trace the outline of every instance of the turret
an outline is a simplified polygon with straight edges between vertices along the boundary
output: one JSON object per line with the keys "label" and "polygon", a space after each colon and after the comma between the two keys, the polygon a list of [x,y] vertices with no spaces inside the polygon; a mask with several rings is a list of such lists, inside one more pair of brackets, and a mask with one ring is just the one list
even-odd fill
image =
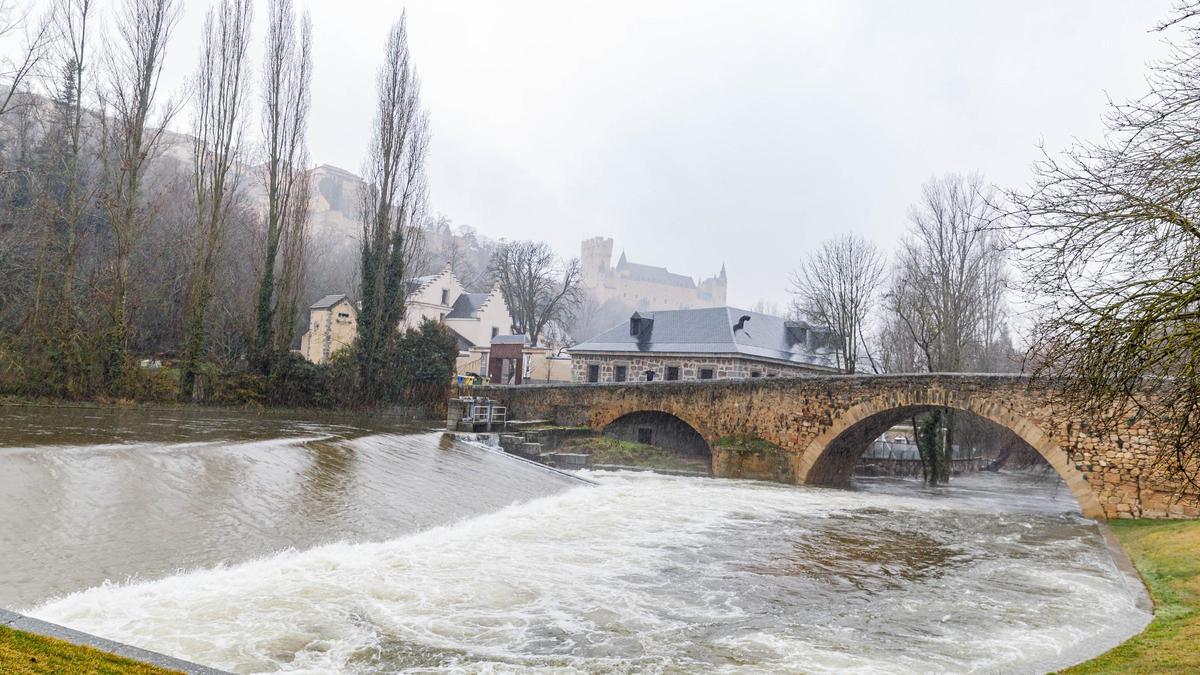
{"label": "turret", "polygon": [[610,272],[613,247],[613,239],[604,237],[594,237],[583,241],[581,245],[581,259],[582,282],[585,287],[599,287]]}

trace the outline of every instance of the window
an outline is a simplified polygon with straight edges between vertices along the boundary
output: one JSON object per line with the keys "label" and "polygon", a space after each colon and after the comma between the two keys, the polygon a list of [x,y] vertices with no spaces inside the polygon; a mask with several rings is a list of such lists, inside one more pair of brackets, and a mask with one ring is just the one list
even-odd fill
{"label": "window", "polygon": [[648,370],[644,372],[645,377],[645,381],[650,382],[654,381],[656,374],[654,370]]}
{"label": "window", "polygon": [[652,428],[646,427],[637,427],[637,442],[642,444],[649,445],[653,443],[653,432]]}
{"label": "window", "polygon": [[665,379],[669,381],[676,381],[680,379],[680,368],[677,366],[668,366],[666,369]]}
{"label": "window", "polygon": [[758,371],[752,371],[751,373],[751,377],[754,378],[760,378],[762,375],[762,373]]}
{"label": "window", "polygon": [[499,333],[499,328],[494,326],[491,329],[491,338],[494,338],[493,339],[497,337]]}
{"label": "window", "polygon": [[445,306],[449,306],[449,289],[441,289],[441,305]]}
{"label": "window", "polygon": [[710,380],[714,378],[714,373],[713,369],[709,368],[704,368],[699,370],[699,380]]}
{"label": "window", "polygon": [[600,365],[589,365],[587,373],[587,383],[595,383],[599,382],[600,372]]}
{"label": "window", "polygon": [[348,320],[350,317],[349,313],[343,312],[339,312],[338,314],[338,318],[342,320]]}
{"label": "window", "polygon": [[615,366],[614,373],[614,381],[619,382],[625,382],[627,379],[627,366],[619,365]]}

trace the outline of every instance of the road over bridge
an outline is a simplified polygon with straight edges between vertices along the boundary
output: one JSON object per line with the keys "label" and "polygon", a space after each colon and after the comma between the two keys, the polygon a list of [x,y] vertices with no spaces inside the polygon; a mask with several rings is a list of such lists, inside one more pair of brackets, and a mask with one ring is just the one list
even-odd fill
{"label": "road over bridge", "polygon": [[[936,406],[954,409],[985,418],[1013,432],[1046,459],[1074,494],[1084,515],[1093,518],[1200,518],[1200,495],[1183,481],[1154,466],[1161,435],[1135,420],[1115,433],[1096,433],[1066,412],[1054,387],[1021,376],[956,374],[924,375],[835,376],[695,382],[497,386],[474,387],[469,393],[503,401],[514,419],[550,419],[559,424],[586,425],[599,432],[631,425],[697,437],[712,452],[712,471],[715,476],[772,478],[798,484],[847,485],[859,456],[875,438],[895,424]],[[780,448],[768,451],[723,450],[720,438],[754,436]]]}

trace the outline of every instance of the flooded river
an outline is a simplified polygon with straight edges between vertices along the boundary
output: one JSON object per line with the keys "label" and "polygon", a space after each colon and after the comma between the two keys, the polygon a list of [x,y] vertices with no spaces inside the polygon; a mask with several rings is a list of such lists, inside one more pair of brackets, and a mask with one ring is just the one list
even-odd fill
{"label": "flooded river", "polygon": [[620,472],[584,472],[593,485],[471,445],[444,442],[439,434],[349,418],[298,420],[246,414],[0,409],[0,605],[103,636],[236,672],[376,672],[449,670],[475,672],[1042,672],[1096,655],[1140,630],[1150,616],[1136,605],[1141,590],[1116,569],[1093,523],[1081,519],[1069,491],[1052,481],[1007,475],[974,476],[932,495],[906,481],[870,480],[849,491]]}

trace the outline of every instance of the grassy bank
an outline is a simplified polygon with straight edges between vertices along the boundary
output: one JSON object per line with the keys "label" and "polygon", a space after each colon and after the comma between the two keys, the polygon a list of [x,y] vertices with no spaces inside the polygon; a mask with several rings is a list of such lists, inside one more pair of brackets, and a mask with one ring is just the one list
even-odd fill
{"label": "grassy bank", "polygon": [[131,660],[87,647],[78,646],[64,641],[23,632],[0,625],[0,673],[16,675],[55,673],[85,673],[133,675],[161,675],[177,672]]}
{"label": "grassy bank", "polygon": [[568,439],[559,446],[557,452],[591,454],[591,464],[615,465],[672,471],[708,473],[708,461],[702,458],[689,458],[649,445],[606,437]]}
{"label": "grassy bank", "polygon": [[1155,617],[1144,632],[1097,658],[1064,671],[1068,673],[1200,673],[1200,521],[1111,521],[1112,529],[1147,584],[1155,604]]}

